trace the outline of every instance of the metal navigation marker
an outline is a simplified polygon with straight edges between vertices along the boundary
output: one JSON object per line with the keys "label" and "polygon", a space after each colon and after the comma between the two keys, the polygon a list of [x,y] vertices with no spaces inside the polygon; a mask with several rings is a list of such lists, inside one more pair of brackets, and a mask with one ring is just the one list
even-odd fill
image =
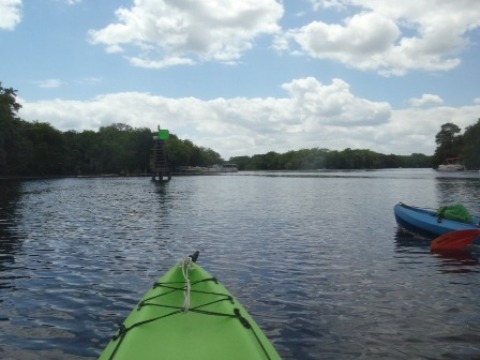
{"label": "metal navigation marker", "polygon": [[167,151],[164,140],[167,140],[169,137],[169,131],[165,129],[160,129],[160,126],[158,126],[158,136],[154,136],[154,141],[153,148],[151,154],[150,161],[150,165],[152,172],[152,180],[157,181],[155,180],[163,181],[165,177],[167,181],[171,179],[170,170],[168,163]]}

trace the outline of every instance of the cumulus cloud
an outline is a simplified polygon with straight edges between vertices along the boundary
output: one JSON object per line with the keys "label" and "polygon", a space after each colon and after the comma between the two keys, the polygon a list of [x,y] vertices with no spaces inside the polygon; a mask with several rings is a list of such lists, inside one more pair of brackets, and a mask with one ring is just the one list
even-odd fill
{"label": "cumulus cloud", "polygon": [[[136,0],[132,6],[119,8],[116,12],[117,21],[102,28],[89,31],[90,43],[106,46],[106,52],[123,55],[132,65],[147,68],[163,68],[180,65],[193,65],[204,60],[230,64],[236,64],[246,52],[255,46],[255,41],[263,36],[271,36],[272,46],[276,49],[296,55],[300,53],[315,59],[338,61],[350,67],[364,71],[373,71],[385,76],[402,76],[413,70],[430,71],[448,71],[458,66],[461,61],[460,55],[469,45],[472,32],[480,27],[480,2],[476,0],[447,1],[443,0],[405,0],[401,2],[370,0],[309,0],[319,19],[297,28],[281,30],[279,23],[284,13],[282,2],[277,0],[209,1],[180,0],[176,1],[158,0]],[[321,19],[325,9],[338,15],[341,19],[336,22]]]}
{"label": "cumulus cloud", "polygon": [[375,71],[385,76],[401,76],[412,70],[437,71],[449,71],[460,64],[459,54],[469,45],[469,34],[480,27],[480,2],[476,0],[448,1],[440,0],[406,0],[399,2],[368,0],[311,0],[313,9],[332,8],[340,10],[358,11],[352,16],[348,16],[339,24],[316,21],[299,28],[286,31],[276,43],[281,45],[284,50],[286,41],[292,46],[296,44],[308,56],[319,59],[330,59],[338,61],[351,67],[366,71]]}
{"label": "cumulus cloud", "polygon": [[288,32],[288,36],[295,40],[302,48],[306,53],[312,57],[322,59],[334,59],[346,63],[352,62],[356,59],[356,67],[367,70],[376,68],[381,60],[378,56],[376,63],[371,58],[387,52],[393,41],[399,36],[400,32],[394,21],[374,13],[362,13],[354,16],[346,20],[343,25],[333,24],[327,24],[323,22],[315,21],[297,30],[292,30]]}
{"label": "cumulus cloud", "polygon": [[13,30],[17,24],[21,21],[22,13],[21,15],[22,0],[0,0],[0,29]]}
{"label": "cumulus cloud", "polygon": [[296,149],[317,147],[341,150],[345,148],[366,148],[385,153],[405,154],[405,149],[431,155],[435,149],[434,137],[444,122],[453,122],[464,128],[478,118],[480,104],[458,108],[438,107],[403,109],[394,110],[388,103],[371,101],[355,95],[344,80],[334,78],[328,85],[310,77],[293,80],[282,85],[286,93],[285,97],[248,98],[240,97],[203,100],[192,97],[174,99],[145,93],[129,92],[106,94],[87,101],[57,100],[32,102],[20,101],[23,106],[19,114],[24,120],[48,122],[62,131],[94,129],[116,123],[124,123],[134,127],[145,127],[155,130],[159,125],[182,138],[188,138],[196,144],[211,148],[227,159],[231,156],[250,155],[272,151],[283,152]]}
{"label": "cumulus cloud", "polygon": [[419,98],[411,98],[409,101],[410,105],[417,107],[428,105],[432,105],[439,104],[443,103],[443,99],[437,95],[431,94],[424,94]]}
{"label": "cumulus cloud", "polygon": [[251,49],[256,38],[262,35],[276,33],[281,30],[277,23],[283,15],[283,6],[275,0],[211,1],[181,0],[176,1],[156,0],[136,0],[131,8],[121,8],[116,11],[117,21],[99,30],[91,30],[89,34],[91,43],[105,45],[108,52],[122,52],[135,66],[158,68],[182,64],[191,64],[200,61],[215,61],[225,63],[236,63],[247,50]]}
{"label": "cumulus cloud", "polygon": [[62,81],[58,79],[48,79],[46,80],[38,81],[37,84],[39,87],[47,89],[59,88],[60,87],[63,85]]}
{"label": "cumulus cloud", "polygon": [[424,108],[399,109],[392,112],[392,117],[390,122],[384,126],[376,128],[372,135],[372,139],[379,144],[387,151],[397,154],[402,154],[405,147],[415,149],[410,152],[417,152],[432,155],[436,147],[435,140],[435,135],[440,131],[441,125],[450,122],[457,124],[462,130],[475,123],[480,109],[480,105],[471,105],[456,108],[443,106]]}
{"label": "cumulus cloud", "polygon": [[292,101],[295,107],[295,112],[296,116],[304,120],[304,124],[316,124],[345,125],[353,126],[358,125],[376,125],[388,121],[390,114],[390,106],[386,103],[372,102],[362,98],[357,97],[351,93],[349,85],[341,79],[334,79],[330,85],[324,85],[314,78],[311,77],[303,79],[295,80],[282,86],[286,90],[290,93]]}

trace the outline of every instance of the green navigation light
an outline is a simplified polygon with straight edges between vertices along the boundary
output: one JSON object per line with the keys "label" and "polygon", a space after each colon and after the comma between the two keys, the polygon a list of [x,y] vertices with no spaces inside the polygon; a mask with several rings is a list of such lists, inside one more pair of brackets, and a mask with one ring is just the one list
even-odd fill
{"label": "green navigation light", "polygon": [[162,130],[159,130],[158,134],[158,138],[161,140],[167,140],[169,137],[169,131],[165,129],[160,129]]}

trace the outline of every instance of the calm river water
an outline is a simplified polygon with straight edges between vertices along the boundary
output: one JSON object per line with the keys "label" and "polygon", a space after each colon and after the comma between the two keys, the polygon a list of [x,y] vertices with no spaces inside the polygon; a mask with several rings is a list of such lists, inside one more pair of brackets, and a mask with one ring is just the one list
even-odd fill
{"label": "calm river water", "polygon": [[429,170],[397,170],[294,173],[256,172],[222,176],[175,177],[167,184],[152,183],[149,178],[62,179],[16,182],[0,181],[0,359],[95,359],[115,329],[153,282],[181,258],[197,250],[201,252],[199,262],[222,281],[253,315],[285,359],[480,359],[480,265],[475,258],[447,258],[430,254],[427,241],[404,234],[397,229],[392,208],[399,201],[414,205],[433,207],[459,201],[475,213],[480,213],[480,178],[478,173],[442,174]]}

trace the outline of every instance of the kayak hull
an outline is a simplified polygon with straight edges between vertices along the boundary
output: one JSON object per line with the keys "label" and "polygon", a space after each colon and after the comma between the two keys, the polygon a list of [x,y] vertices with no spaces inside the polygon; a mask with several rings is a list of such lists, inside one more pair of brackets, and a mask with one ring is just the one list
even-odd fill
{"label": "kayak hull", "polygon": [[[100,357],[101,360],[108,359],[122,360],[127,359],[147,360],[152,359],[240,359],[280,359],[278,354],[263,332],[244,308],[214,277],[197,264],[192,263],[192,268],[188,272],[188,283],[184,276],[185,270],[184,266],[174,266],[148,291],[126,319],[109,343]],[[185,298],[185,289],[191,288],[187,296],[189,300],[188,309],[184,308]]]}
{"label": "kayak hull", "polygon": [[[479,229],[479,226],[443,218],[439,219],[436,213],[436,210],[409,206],[403,203],[399,203],[394,206],[394,213],[397,223],[408,230],[418,233],[428,237],[434,238],[453,231],[473,229]],[[475,215],[474,219],[475,223],[478,223],[479,219]]]}

